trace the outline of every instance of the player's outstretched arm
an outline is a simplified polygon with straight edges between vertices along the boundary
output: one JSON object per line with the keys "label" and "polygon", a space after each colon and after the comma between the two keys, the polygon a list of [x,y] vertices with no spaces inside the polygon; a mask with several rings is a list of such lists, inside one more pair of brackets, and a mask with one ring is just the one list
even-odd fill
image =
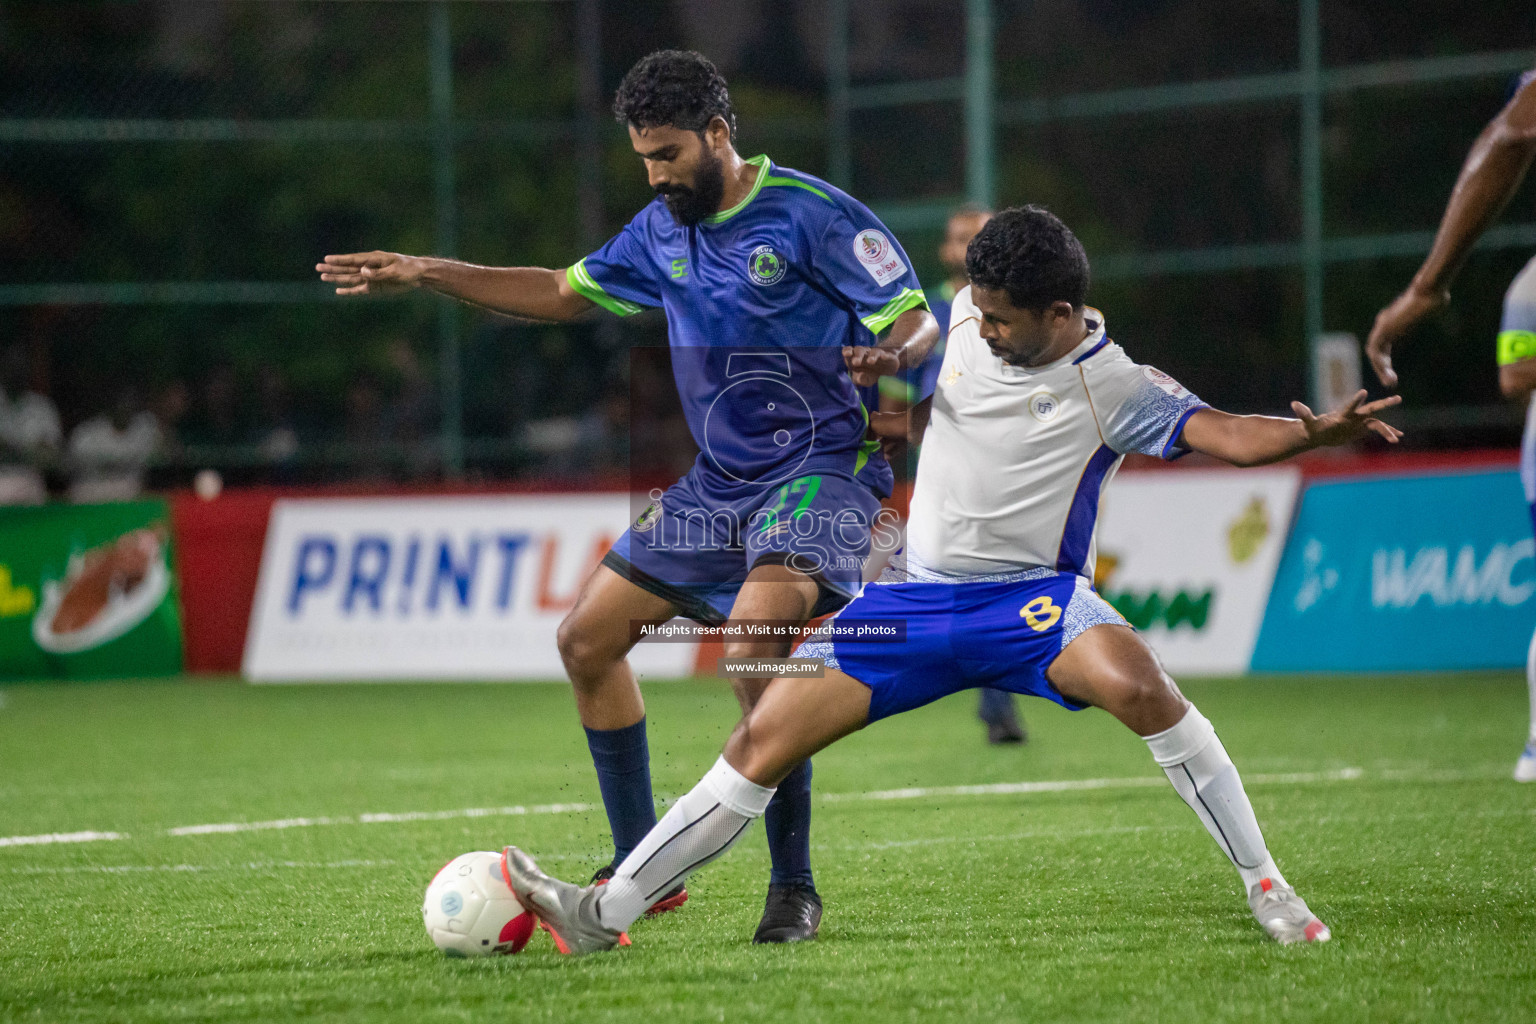
{"label": "player's outstretched arm", "polygon": [[1403,432],[1376,418],[1376,414],[1401,402],[1401,396],[1392,396],[1370,403],[1365,402],[1366,392],[1362,389],[1348,403],[1334,411],[1318,415],[1300,402],[1291,403],[1297,418],[1235,415],[1208,408],[1195,412],[1185,424],[1182,435],[1182,447],[1207,454],[1237,466],[1255,466],[1275,463],[1310,449],[1345,444],[1370,432],[1396,444]]}
{"label": "player's outstretched arm", "polygon": [[336,285],[336,295],[390,295],[423,287],[500,313],[546,321],[570,321],[595,306],[571,287],[564,270],[515,267],[486,267],[451,260],[376,251],[328,256],[315,266],[322,280]]}
{"label": "player's outstretched arm", "polygon": [[1512,198],[1536,154],[1536,76],[1526,82],[1476,139],[1460,171],[1430,253],[1408,287],[1394,301],[1378,313],[1367,342],[1367,354],[1381,382],[1391,387],[1398,380],[1391,359],[1394,343],[1430,313],[1448,304],[1450,287],[1474,244]]}

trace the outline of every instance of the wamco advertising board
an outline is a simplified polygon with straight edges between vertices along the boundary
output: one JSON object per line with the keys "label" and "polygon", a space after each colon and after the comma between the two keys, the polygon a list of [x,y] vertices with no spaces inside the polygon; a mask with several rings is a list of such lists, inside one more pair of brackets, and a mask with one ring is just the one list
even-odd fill
{"label": "wamco advertising board", "polygon": [[1517,473],[1501,471],[1320,483],[1308,487],[1275,586],[1252,667],[1264,671],[1435,670],[1520,666],[1524,663],[1536,611],[1536,546]]}
{"label": "wamco advertising board", "polygon": [[[556,630],[587,576],[631,519],[628,497],[604,495],[288,500],[275,504],[266,539],[244,662],[244,674],[253,681],[562,679],[565,675],[556,645]],[[630,661],[642,675],[681,676],[691,674],[695,644],[639,644]]]}

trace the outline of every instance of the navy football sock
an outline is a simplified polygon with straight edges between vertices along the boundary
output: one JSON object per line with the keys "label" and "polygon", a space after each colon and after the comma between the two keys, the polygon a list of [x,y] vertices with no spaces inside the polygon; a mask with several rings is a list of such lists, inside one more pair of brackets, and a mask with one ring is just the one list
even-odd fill
{"label": "navy football sock", "polygon": [[770,885],[795,885],[814,886],[810,862],[809,834],[810,830],[812,765],[807,759],[779,783],[776,794],[767,806],[764,818],[772,865]]}
{"label": "navy football sock", "polygon": [[990,688],[981,688],[978,707],[978,716],[985,723],[989,725],[1006,721],[1016,716],[1012,694],[1008,691]]}
{"label": "navy football sock", "polygon": [[646,720],[643,718],[632,726],[614,730],[585,729],[615,847],[614,865],[620,863],[657,823],[652,793],[646,732]]}

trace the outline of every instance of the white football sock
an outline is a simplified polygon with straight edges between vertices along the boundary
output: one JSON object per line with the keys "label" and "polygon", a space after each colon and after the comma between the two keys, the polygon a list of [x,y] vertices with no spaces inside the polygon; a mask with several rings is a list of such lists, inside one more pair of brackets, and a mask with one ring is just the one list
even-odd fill
{"label": "white football sock", "polygon": [[1536,633],[1533,633],[1532,641],[1529,648],[1526,669],[1531,709],[1531,717],[1528,738],[1529,743],[1536,744]]}
{"label": "white football sock", "polygon": [[722,855],[765,810],[776,789],[756,785],[732,768],[722,756],[696,787],[677,802],[616,869],[613,878],[604,886],[598,901],[598,916],[604,926],[623,932],[657,900],[695,870]]}
{"label": "white football sock", "polygon": [[1269,853],[1236,769],[1208,720],[1192,705],[1178,724],[1160,733],[1144,737],[1157,763],[1162,767],[1178,793],[1192,809],[1239,872],[1246,892],[1265,877],[1282,886],[1286,884]]}

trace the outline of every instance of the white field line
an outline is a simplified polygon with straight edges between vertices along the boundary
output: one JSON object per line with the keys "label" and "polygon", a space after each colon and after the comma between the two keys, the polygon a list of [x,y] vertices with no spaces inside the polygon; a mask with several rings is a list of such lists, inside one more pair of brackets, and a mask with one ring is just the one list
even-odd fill
{"label": "white field line", "polygon": [[[556,803],[436,811],[378,812],[347,816],[298,817],[266,821],[210,823],[167,828],[165,835],[178,837],[341,825],[416,822],[515,816],[586,813],[601,809],[595,803]],[[879,802],[950,797],[1013,795],[1099,790],[1157,788],[1169,784],[1162,776],[1137,776],[1133,777],[1038,781],[933,787],[917,787],[849,793],[822,794],[819,798],[822,803]],[[1282,773],[1257,773],[1243,777],[1246,785],[1299,785],[1368,779],[1396,782],[1426,782],[1475,781],[1494,778],[1487,770],[1422,771],[1411,769],[1384,769],[1368,771],[1357,766],[1325,771]],[[27,836],[0,837],[0,847],[129,839],[126,833],[85,831]]]}
{"label": "white field line", "polygon": [[128,838],[126,834],[115,832],[82,831],[69,833],[56,833],[0,837],[0,847],[79,843],[102,841],[122,840]]}
{"label": "white field line", "polygon": [[[1169,785],[1165,777],[1139,776],[1138,777],[1043,781],[936,787],[917,787],[859,793],[825,794],[820,797],[823,802],[849,802],[906,800],[932,797],[1006,795],[1152,787]],[[1243,777],[1246,785],[1291,784],[1354,780],[1363,777],[1364,770],[1356,766],[1333,771],[1274,774],[1257,774]]]}
{"label": "white field line", "polygon": [[303,817],[257,822],[203,824],[167,829],[167,835],[179,836],[242,832],[264,830],[278,830],[326,825],[347,824],[352,822],[352,818],[313,817]]}
{"label": "white field line", "polygon": [[573,813],[581,813],[597,809],[597,805],[588,803],[561,803],[526,806],[519,805],[491,808],[470,808],[446,811],[393,813],[389,812],[364,813],[355,817],[328,817],[283,819],[258,822],[236,822],[183,826],[169,829],[166,834],[173,836],[201,835],[310,827],[322,825],[365,824],[450,820],[473,818]]}
{"label": "white field line", "polygon": [[198,873],[218,871],[262,871],[280,869],[336,869],[360,867],[388,866],[397,863],[392,860],[369,860],[353,859],[328,862],[302,861],[258,861],[217,865],[176,864],[168,865],[102,865],[17,867],[8,869],[5,873],[13,875],[116,874],[161,873]]}

